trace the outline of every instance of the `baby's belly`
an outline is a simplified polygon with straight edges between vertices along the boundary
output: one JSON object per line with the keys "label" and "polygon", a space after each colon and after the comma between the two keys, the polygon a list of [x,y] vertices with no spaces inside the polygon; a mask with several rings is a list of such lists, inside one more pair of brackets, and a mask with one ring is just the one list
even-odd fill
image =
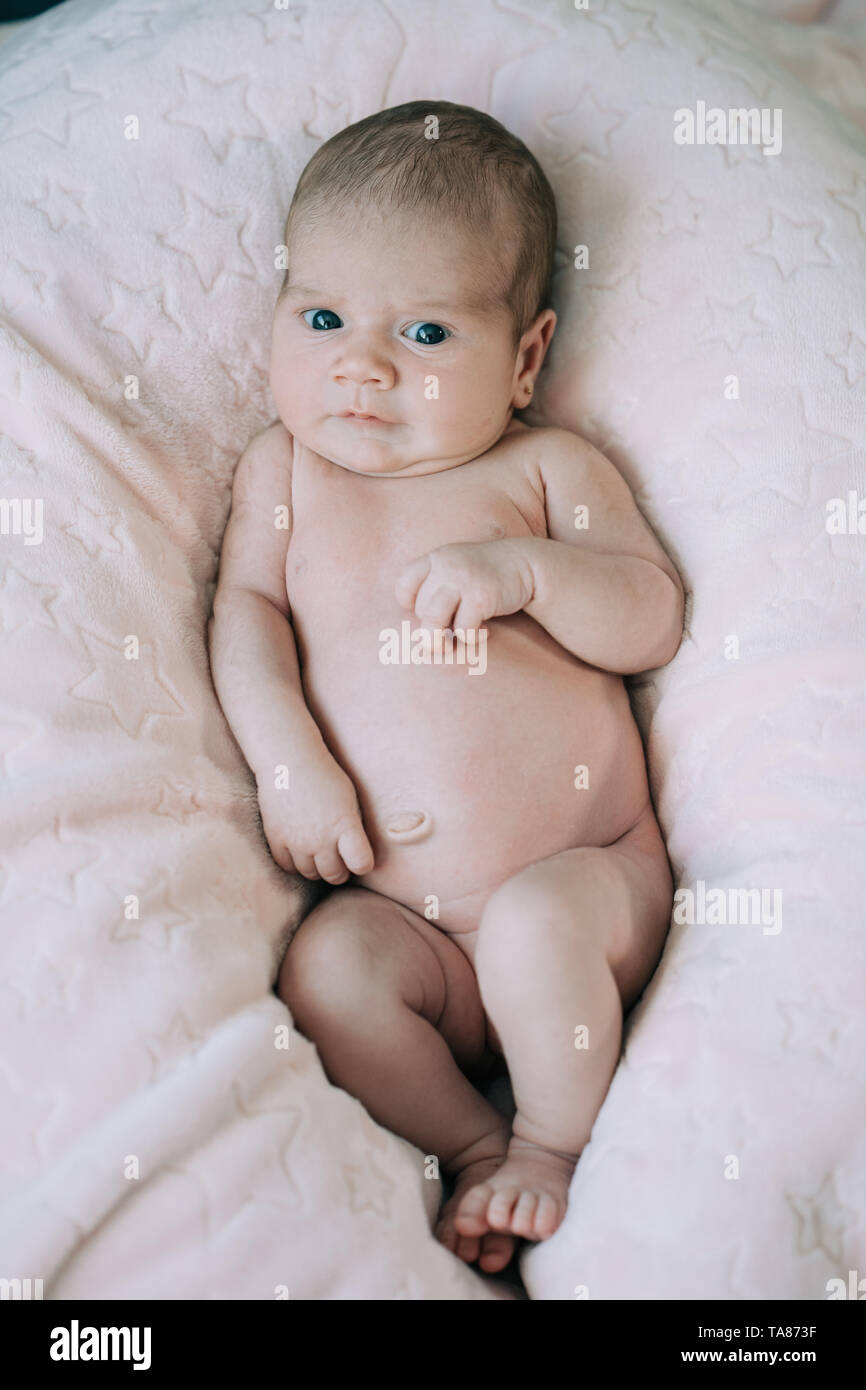
{"label": "baby's belly", "polygon": [[335,756],[354,781],[376,862],[373,871],[356,880],[455,931],[474,929],[483,900],[497,885],[531,863],[576,845],[609,845],[631,827],[649,798],[643,750],[621,678],[589,667],[569,655],[533,620],[522,614],[490,623],[483,670],[480,648],[468,653],[476,662],[475,670],[468,664],[382,664],[378,628],[326,633],[320,630],[305,645],[303,671],[307,702]]}

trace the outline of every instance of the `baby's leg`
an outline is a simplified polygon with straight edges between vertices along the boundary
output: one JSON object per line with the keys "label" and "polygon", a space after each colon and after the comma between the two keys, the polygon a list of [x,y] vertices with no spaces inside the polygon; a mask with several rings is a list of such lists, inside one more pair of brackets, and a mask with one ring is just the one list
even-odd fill
{"label": "baby's leg", "polygon": [[478,931],[475,962],[482,999],[503,1045],[517,1108],[506,1161],[491,1178],[464,1193],[454,1221],[459,1233],[479,1235],[491,1229],[538,1240],[553,1234],[565,1214],[569,1183],[578,1157],[586,1144],[619,1059],[623,1010],[636,1000],[659,958],[670,918],[673,887],[663,842],[650,807],[629,833],[607,848],[575,848],[532,865],[498,888],[485,906]]}
{"label": "baby's leg", "polygon": [[[439,930],[396,902],[361,887],[337,888],[311,911],[293,938],[281,969],[278,988],[300,1030],[315,1043],[330,1081],[361,1100],[374,1119],[437,1158],[443,1171],[459,1177],[461,1172],[481,1178],[502,1165],[511,1128],[459,1069],[475,1067],[484,1050],[486,1022],[474,972],[464,953]],[[487,1272],[498,1272],[509,1262],[516,1241],[508,1234],[459,1235],[444,1212],[451,1231],[436,1235],[467,1263],[478,1259]]]}

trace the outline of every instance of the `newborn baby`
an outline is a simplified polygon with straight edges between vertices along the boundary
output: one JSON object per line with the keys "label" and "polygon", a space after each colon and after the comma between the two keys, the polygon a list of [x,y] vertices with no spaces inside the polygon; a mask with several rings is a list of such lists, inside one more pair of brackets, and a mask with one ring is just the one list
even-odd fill
{"label": "newborn baby", "polygon": [[[488,115],[446,102],[413,102],[360,121],[329,140],[305,168],[287,224],[288,270],[274,316],[270,384],[280,419],[253,440],[238,463],[210,632],[212,671],[222,706],[256,779],[264,833],[278,865],[333,886],[299,926],[282,965],[278,989],[334,1084],[357,1096],[376,1120],[421,1148],[454,1182],[435,1233],[450,1251],[492,1273],[509,1263],[517,1238],[549,1238],[565,1214],[569,1182],[618,1062],[623,1014],[640,994],[661,954],[673,900],[669,863],[650,799],[643,750],[622,677],[669,662],[682,638],[682,584],[614,466],[586,441],[561,428],[531,428],[514,414],[528,404],[557,320],[550,303],[557,209],[547,180],[527,148]],[[476,1088],[507,1065],[517,1109],[511,1124]]]}

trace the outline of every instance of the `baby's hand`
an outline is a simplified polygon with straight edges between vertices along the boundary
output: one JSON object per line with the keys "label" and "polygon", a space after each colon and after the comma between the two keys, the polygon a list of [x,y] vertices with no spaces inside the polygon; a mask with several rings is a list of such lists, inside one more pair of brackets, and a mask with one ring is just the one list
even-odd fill
{"label": "baby's hand", "polygon": [[289,768],[289,788],[278,789],[265,777],[257,778],[259,804],[266,838],[275,861],[288,872],[297,872],[309,879],[321,878],[334,885],[344,883],[351,873],[365,874],[375,866],[372,848],[364,830],[355,789],[350,779],[325,749],[321,755],[310,755],[298,768]]}
{"label": "baby's hand", "polygon": [[509,615],[521,610],[533,599],[533,585],[531,568],[517,540],[503,539],[487,542],[454,543],[440,547],[411,561],[399,575],[395,589],[398,602],[413,612],[421,624],[430,628],[476,630],[492,617]]}

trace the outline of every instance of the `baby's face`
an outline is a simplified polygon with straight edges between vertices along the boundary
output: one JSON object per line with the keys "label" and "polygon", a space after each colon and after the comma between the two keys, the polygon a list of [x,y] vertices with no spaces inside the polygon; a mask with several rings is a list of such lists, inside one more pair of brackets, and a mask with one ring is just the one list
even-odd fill
{"label": "baby's face", "polygon": [[[470,238],[442,225],[427,227],[422,217],[383,216],[372,208],[313,232],[301,225],[294,230],[290,252],[290,282],[274,313],[270,375],[271,392],[285,427],[311,450],[352,471],[370,474],[418,474],[445,470],[479,456],[492,446],[508,426],[513,408],[527,403],[518,386],[520,354],[512,345],[510,315],[488,288],[494,259],[513,252],[505,246],[478,247]],[[379,418],[365,421],[346,416],[352,410]]]}

